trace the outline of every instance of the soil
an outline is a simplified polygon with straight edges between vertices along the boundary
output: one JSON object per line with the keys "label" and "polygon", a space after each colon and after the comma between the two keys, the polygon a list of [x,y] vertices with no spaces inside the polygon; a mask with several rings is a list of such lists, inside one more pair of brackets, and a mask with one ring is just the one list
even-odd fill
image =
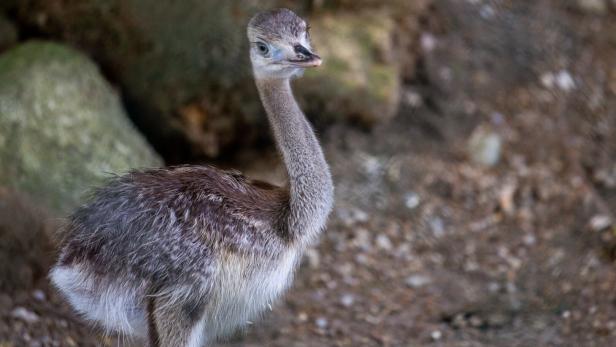
{"label": "soil", "polygon": [[[616,339],[616,95],[616,13],[607,7],[601,13],[560,1],[471,1],[437,0],[430,16],[425,21],[416,79],[406,81],[400,114],[390,123],[367,132],[340,123],[322,135],[336,183],[336,205],[328,227],[319,244],[308,251],[290,291],[265,317],[220,346],[615,346]],[[34,287],[0,295],[0,346],[76,346],[117,345],[118,340],[103,339],[77,319],[42,277]],[[491,133],[502,142],[497,164],[488,166],[470,159],[469,138]],[[282,170],[273,155],[247,154],[244,162],[257,162],[245,171],[277,181]]]}

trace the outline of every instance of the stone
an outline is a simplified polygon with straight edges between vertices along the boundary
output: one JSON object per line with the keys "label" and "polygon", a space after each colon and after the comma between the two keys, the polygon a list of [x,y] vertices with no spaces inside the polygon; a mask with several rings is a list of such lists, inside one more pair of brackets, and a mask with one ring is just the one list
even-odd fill
{"label": "stone", "polygon": [[328,324],[328,320],[327,319],[323,317],[320,317],[315,320],[315,322],[316,326],[320,329],[324,329],[327,328]]}
{"label": "stone", "polygon": [[[173,163],[197,156],[217,157],[232,150],[270,139],[269,128],[251,76],[245,28],[248,19],[258,10],[283,5],[310,19],[315,50],[324,58],[323,67],[308,72],[303,80],[296,83],[295,91],[305,110],[319,128],[331,122],[353,120],[368,126],[389,119],[397,112],[401,70],[414,70],[416,53],[414,48],[421,14],[427,10],[430,0],[383,2],[374,1],[338,11],[310,11],[307,2],[260,1],[240,0],[229,1],[195,0],[165,2],[155,6],[148,0],[87,0],[63,3],[62,7],[45,0],[33,0],[16,4],[19,22],[48,37],[66,41],[96,58],[122,90],[128,109],[136,124],[153,143],[164,158]],[[404,74],[406,79],[413,78],[410,72]]]}
{"label": "stone", "polygon": [[393,247],[392,243],[390,239],[387,235],[383,234],[379,234],[376,238],[376,245],[381,249],[387,251],[391,251],[392,247]]}
{"label": "stone", "polygon": [[405,194],[404,198],[405,206],[409,209],[413,209],[419,206],[421,200],[420,199],[419,195],[413,192],[408,192],[410,193]]}
{"label": "stone", "polygon": [[396,63],[393,42],[395,27],[392,18],[385,13],[354,13],[350,14],[337,12],[333,14],[322,14],[311,19],[311,36],[315,49],[324,58],[324,63],[320,68],[307,71],[302,81],[297,84],[298,96],[302,102],[306,113],[315,117],[322,122],[330,122],[342,118],[353,120],[368,126],[391,119],[397,111],[400,93],[400,66]]}
{"label": "stone", "polygon": [[131,169],[158,166],[162,164],[161,160],[131,123],[123,109],[117,93],[101,75],[98,67],[84,55],[68,47],[48,42],[32,41],[13,48],[0,56],[0,164],[0,184],[10,187],[30,195],[35,203],[64,214],[83,202],[85,192],[102,183],[113,174],[121,174]]}
{"label": "stone", "polygon": [[596,232],[605,230],[609,228],[612,224],[612,220],[611,219],[608,215],[599,214],[592,217],[589,222],[589,225],[592,231],[596,231]]}
{"label": "stone", "polygon": [[405,282],[409,287],[417,289],[423,287],[428,284],[432,281],[430,277],[423,275],[418,275],[420,274],[416,275],[412,275],[408,277],[405,281]]}
{"label": "stone", "polygon": [[578,0],[577,3],[578,7],[581,11],[589,14],[602,15],[607,12],[607,4],[606,0]]}
{"label": "stone", "polygon": [[32,292],[32,296],[38,301],[46,301],[46,296],[44,292],[42,290],[38,289]]}
{"label": "stone", "polygon": [[502,142],[500,135],[490,129],[489,127],[479,125],[473,132],[468,143],[468,153],[471,160],[475,163],[487,166],[494,166],[499,162],[500,158]]}
{"label": "stone", "polygon": [[11,317],[22,320],[23,321],[27,323],[35,323],[39,321],[39,316],[35,313],[23,307],[18,307],[11,311]]}
{"label": "stone", "polygon": [[345,307],[349,307],[354,304],[355,299],[353,295],[354,294],[346,293],[342,295],[340,299],[341,304]]}

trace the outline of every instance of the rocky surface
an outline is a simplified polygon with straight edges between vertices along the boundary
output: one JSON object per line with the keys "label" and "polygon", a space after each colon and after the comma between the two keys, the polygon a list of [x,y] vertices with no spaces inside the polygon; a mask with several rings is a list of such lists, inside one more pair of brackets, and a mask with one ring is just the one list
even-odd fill
{"label": "rocky surface", "polygon": [[[109,1],[90,0],[77,2],[53,0],[16,2],[12,6],[18,22],[31,33],[69,42],[94,56],[111,78],[121,86],[131,116],[167,161],[173,163],[195,157],[219,157],[266,140],[267,127],[251,76],[245,36],[245,24],[258,7],[254,1],[240,0],[226,2],[194,0],[161,3],[156,6],[145,0]],[[298,91],[320,127],[335,121],[360,121],[366,126],[391,118],[397,106],[400,71],[408,71],[413,62],[412,46],[417,35],[418,19],[427,6],[424,0],[405,6],[371,2],[332,12],[329,4],[318,5],[280,0],[259,3],[258,9],[276,5],[284,5],[315,19],[313,25],[317,51],[322,42],[324,59],[332,61],[324,71],[310,75],[311,83]],[[399,22],[404,22],[404,30],[400,30]]]}
{"label": "rocky surface", "polygon": [[311,22],[313,43],[325,60],[323,68],[308,71],[303,79],[297,83],[297,93],[306,113],[317,122],[333,123],[344,112],[346,118],[367,125],[371,125],[391,119],[396,112],[399,104],[400,65],[394,52],[393,34],[396,28],[393,19],[384,12],[373,11],[353,14],[335,13],[317,16]]}
{"label": "rocky surface", "polygon": [[159,166],[161,161],[129,121],[121,105],[116,91],[103,79],[96,65],[79,52],[58,44],[43,42],[28,42],[0,55],[0,164],[0,183],[31,195],[34,202],[64,214],[81,202],[86,191],[99,184],[112,173],[121,173],[136,167]]}

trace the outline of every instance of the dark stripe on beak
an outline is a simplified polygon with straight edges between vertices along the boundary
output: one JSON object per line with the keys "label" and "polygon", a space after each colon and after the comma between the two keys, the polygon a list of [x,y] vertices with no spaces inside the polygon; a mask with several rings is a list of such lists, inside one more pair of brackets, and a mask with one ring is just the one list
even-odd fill
{"label": "dark stripe on beak", "polygon": [[302,55],[304,59],[308,59],[314,56],[314,54],[308,50],[308,49],[303,46],[299,44],[298,44],[294,46],[294,50],[296,54]]}

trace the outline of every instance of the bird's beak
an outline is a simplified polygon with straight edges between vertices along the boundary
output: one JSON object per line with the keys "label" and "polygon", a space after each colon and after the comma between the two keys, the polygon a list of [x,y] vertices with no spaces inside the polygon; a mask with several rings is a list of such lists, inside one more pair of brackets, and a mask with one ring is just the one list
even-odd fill
{"label": "bird's beak", "polygon": [[306,68],[311,67],[317,67],[321,65],[322,61],[321,57],[314,53],[309,50],[301,45],[294,45],[294,50],[296,54],[296,57],[292,59],[288,59],[289,63],[294,66]]}

